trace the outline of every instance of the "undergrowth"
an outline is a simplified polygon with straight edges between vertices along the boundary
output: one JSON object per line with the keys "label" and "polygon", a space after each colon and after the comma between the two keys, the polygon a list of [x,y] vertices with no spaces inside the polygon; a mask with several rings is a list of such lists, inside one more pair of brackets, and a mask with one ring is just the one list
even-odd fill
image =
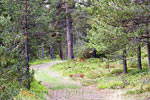
{"label": "undergrowth", "polygon": [[107,64],[105,61],[97,59],[88,59],[84,60],[78,59],[76,60],[70,60],[66,62],[60,64],[54,65],[53,69],[54,68],[56,70],[62,71],[63,75],[68,76],[69,76],[72,74],[84,74],[84,78],[81,81],[82,84],[85,85],[97,84],[97,86],[99,89],[103,89],[107,88],[112,89],[123,89],[127,90],[127,94],[133,94],[149,92],[150,90],[150,80],[148,72],[148,67],[147,62],[144,58],[142,62],[143,68],[143,70],[139,71],[137,68],[137,63],[132,61],[128,61],[128,74],[123,74],[123,70],[122,63],[118,62],[111,62],[109,65],[109,69]]}
{"label": "undergrowth", "polygon": [[35,80],[31,83],[31,90],[28,90],[24,88],[21,89],[18,95],[18,96],[15,97],[14,100],[46,100],[46,96],[48,93],[48,92],[45,86],[43,85],[39,82]]}

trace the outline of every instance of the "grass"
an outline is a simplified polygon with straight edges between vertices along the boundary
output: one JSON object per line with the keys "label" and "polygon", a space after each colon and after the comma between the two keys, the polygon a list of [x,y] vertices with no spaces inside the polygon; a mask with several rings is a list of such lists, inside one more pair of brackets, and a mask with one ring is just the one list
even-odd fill
{"label": "grass", "polygon": [[36,65],[46,63],[53,61],[51,60],[53,59],[47,58],[43,59],[38,59],[30,62],[30,65]]}
{"label": "grass", "polygon": [[131,60],[129,61],[128,62],[128,74],[123,74],[123,71],[122,64],[118,62],[114,62],[110,63],[110,70],[108,70],[108,68],[107,63],[102,61],[103,60],[95,59],[88,59],[84,61],[80,61],[80,59],[76,60],[70,60],[70,61],[55,65],[54,65],[53,69],[56,70],[62,71],[64,76],[68,76],[71,74],[84,74],[85,76],[85,78],[80,82],[83,83],[85,85],[87,85],[96,84],[99,89],[107,89],[105,88],[114,89],[123,89],[127,90],[127,94],[135,94],[139,93],[142,94],[146,92],[150,92],[150,80],[148,70],[148,66],[146,58],[142,59],[143,70],[139,71],[136,67],[137,67],[137,63],[136,62]]}
{"label": "grass", "polygon": [[60,74],[54,73],[56,72],[51,69],[51,68],[47,68],[45,69],[41,69],[36,71],[35,69],[35,79],[37,79],[39,81],[45,82],[52,85],[50,88],[50,89],[54,90],[63,89],[72,88],[73,89],[80,88],[80,87],[71,83],[66,84],[66,83],[63,76]]}
{"label": "grass", "polygon": [[38,59],[31,61],[30,60],[30,65],[36,65],[50,62],[55,61],[61,61],[61,59],[59,58],[51,59],[47,57],[43,58],[45,59]]}
{"label": "grass", "polygon": [[109,88],[113,89],[122,87],[123,86],[123,82],[121,81],[114,81],[110,82],[109,80],[109,83],[105,82],[99,83],[98,88],[101,89]]}
{"label": "grass", "polygon": [[20,91],[17,97],[15,97],[15,100],[46,100],[46,96],[48,93],[48,92],[45,86],[44,86],[40,83],[38,81],[34,80],[31,84],[31,90],[30,91],[24,88],[21,90]]}
{"label": "grass", "polygon": [[56,90],[69,89],[77,89],[81,87],[74,85],[59,84],[58,85],[50,88],[52,90]]}
{"label": "grass", "polygon": [[83,73],[87,75],[89,74],[87,73],[91,72],[89,70],[97,69],[100,63],[101,62],[93,63],[92,60],[89,60],[85,62],[87,63],[83,62],[76,62],[69,60],[69,61],[59,64],[54,65],[53,67],[54,69],[62,71],[64,75],[68,76],[70,74],[81,73]]}

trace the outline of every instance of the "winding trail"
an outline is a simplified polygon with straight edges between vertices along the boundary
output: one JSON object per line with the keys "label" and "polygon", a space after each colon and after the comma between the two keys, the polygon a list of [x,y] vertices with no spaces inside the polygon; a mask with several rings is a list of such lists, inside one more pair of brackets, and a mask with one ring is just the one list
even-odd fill
{"label": "winding trail", "polygon": [[42,82],[42,84],[46,86],[49,92],[49,94],[47,98],[47,100],[125,100],[121,98],[120,92],[112,91],[108,90],[100,91],[95,88],[96,87],[90,86],[86,87],[81,85],[80,83],[76,82],[75,82],[68,77],[64,77],[59,73],[51,69],[52,66],[58,63],[62,63],[62,61],[55,61],[51,62],[43,64],[35,65],[30,68],[33,68],[35,71],[35,77],[37,80]]}

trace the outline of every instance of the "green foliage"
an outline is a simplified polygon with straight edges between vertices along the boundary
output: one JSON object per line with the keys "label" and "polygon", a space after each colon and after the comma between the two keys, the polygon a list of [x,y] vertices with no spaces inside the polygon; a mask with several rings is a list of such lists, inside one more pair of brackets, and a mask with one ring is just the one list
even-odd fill
{"label": "green foliage", "polygon": [[[80,63],[80,59],[77,59],[77,61],[70,61],[72,60],[62,63],[64,64],[58,64],[53,67],[59,70],[62,70],[66,76],[67,75],[78,73],[79,74],[84,73],[85,75],[89,73],[88,72],[91,70],[95,70],[94,69],[96,70],[98,68],[98,64],[100,64],[99,60],[95,61],[98,63],[90,63],[90,60],[85,61],[81,61]],[[62,67],[59,67],[60,66]]]}
{"label": "green foliage", "polygon": [[[135,55],[134,49],[132,48],[135,48],[137,44],[137,41],[134,40],[129,37],[135,38],[133,37],[140,37],[144,34],[146,34],[146,30],[149,31],[148,27],[150,26],[145,23],[141,23],[140,20],[139,16],[142,15],[141,18],[148,17],[148,13],[149,9],[148,4],[144,3],[141,4],[141,5],[137,3],[133,3],[132,1],[128,0],[124,1],[114,0],[95,0],[91,2],[90,1],[90,6],[83,6],[83,4],[80,8],[82,9],[81,12],[84,12],[84,15],[88,16],[88,20],[86,23],[91,27],[86,28],[87,32],[87,38],[86,36],[88,43],[88,47],[95,48],[96,48],[96,50],[102,53],[109,55],[116,53],[116,55],[120,55],[120,52],[119,54],[115,52],[125,49],[123,48],[128,48],[128,51],[130,55],[131,56]],[[132,21],[135,20],[136,20],[136,22]],[[138,25],[135,24],[138,23]]]}
{"label": "green foliage", "polygon": [[16,59],[17,53],[12,50],[13,51],[7,51],[7,48],[3,46],[0,46],[0,98],[4,100],[10,99],[17,95],[19,93],[19,89],[23,87],[24,82],[22,80],[26,81],[25,80],[24,77],[25,75],[24,76],[25,71],[23,66],[22,68],[24,62],[16,62],[19,61],[17,57]]}
{"label": "green foliage", "polygon": [[[3,68],[0,72],[1,73],[0,80],[0,98],[3,100],[11,99],[17,95],[18,95],[19,92],[21,88],[25,88],[27,87],[26,82],[27,84],[27,79],[25,79],[25,75],[23,73],[25,73],[23,68],[22,70],[24,71],[21,73],[21,70],[20,72],[15,69],[18,69],[14,66],[11,68]],[[32,82],[33,78],[32,80],[33,76],[33,73],[30,73],[30,82]]]}
{"label": "green foliage", "polygon": [[111,72],[111,74],[117,74],[115,75],[119,74],[118,75],[122,73],[123,73],[122,69],[118,68],[117,69],[113,69]]}
{"label": "green foliage", "polygon": [[[33,78],[33,74],[31,71],[30,75],[30,79],[29,79],[26,79],[25,74],[26,74],[24,50],[24,41],[25,37],[23,36],[24,34],[24,24],[23,26],[24,21],[23,19],[24,5],[23,1],[5,0],[1,0],[0,3],[0,51],[0,99],[4,100],[8,100],[13,98],[14,97],[19,93],[21,88],[26,88],[27,84],[27,81],[30,80],[31,83]],[[29,8],[28,15],[28,26],[30,26],[30,29],[28,29],[29,34],[30,33],[29,40],[31,39],[30,35],[31,37],[32,35],[32,40],[30,41],[29,41],[30,51],[32,54],[30,55],[30,59],[34,59],[37,58],[36,52],[40,49],[33,46],[30,45],[35,43],[35,46],[39,41],[39,39],[37,39],[37,34],[33,34],[39,32],[40,27],[36,27],[43,22],[42,26],[41,28],[45,31],[47,31],[50,19],[50,15],[51,15],[48,10],[45,6],[42,0],[42,3],[41,0],[36,1],[30,0],[29,3],[28,10]],[[4,91],[1,88],[5,88]],[[47,15],[47,16],[44,15],[48,14]],[[40,11],[39,9],[40,6]]]}
{"label": "green foliage", "polygon": [[6,24],[7,26],[9,22],[10,24],[10,16],[6,17],[2,16],[0,16],[0,25],[1,29],[5,28]]}
{"label": "green foliage", "polygon": [[[144,35],[149,31],[149,23],[147,23],[149,16],[149,2],[144,2],[141,4],[131,2],[131,0],[92,0],[82,1],[83,5],[78,4],[73,0],[65,0],[67,5],[69,9],[68,13],[65,12],[65,6],[61,0],[35,0],[30,0],[28,8],[28,24],[30,60],[34,60],[40,57],[40,56],[41,43],[45,43],[44,47],[46,51],[45,54],[48,55],[49,45],[54,45],[56,55],[58,55],[59,50],[56,44],[61,43],[62,48],[66,51],[66,34],[62,34],[66,32],[65,20],[66,22],[66,14],[72,17],[74,39],[72,40],[77,40],[77,44],[75,50],[76,56],[80,58],[90,58],[92,49],[90,48],[96,48],[99,54],[103,54],[112,61],[114,55],[122,55],[122,50],[126,48],[128,50],[127,57],[134,57],[137,43],[132,38],[138,38]],[[25,70],[24,41],[25,37],[23,36],[24,32],[24,22],[23,18],[24,12],[24,4],[22,0],[1,0],[0,3],[0,88],[6,88],[5,91],[1,89],[0,96],[3,99],[11,99],[19,93],[20,89],[25,87],[28,79],[25,78],[26,68]],[[136,60],[128,62],[129,68],[129,74],[125,75],[122,74],[122,70],[120,63],[110,63],[108,68],[108,63],[98,59],[90,59],[83,61],[83,59],[79,59],[73,61],[69,61],[62,64],[57,64],[54,68],[63,71],[65,75],[69,76],[71,74],[84,74],[85,78],[84,83],[88,79],[92,80],[92,82],[98,83],[99,85],[99,88],[119,88],[128,88],[134,87],[138,92],[149,91],[149,84],[144,82],[143,83],[143,79],[147,80],[148,71],[146,67],[149,65],[146,62],[145,57],[148,57],[144,50],[142,54],[143,60],[142,64],[144,67],[142,71],[134,70],[137,66]],[[33,90],[29,91],[25,90],[25,94],[30,95],[33,100],[36,95],[42,96],[41,93],[33,93],[33,91],[40,91],[35,89],[37,87],[46,91],[44,87],[35,82],[31,84]],[[57,83],[61,82],[56,79],[45,74],[44,73],[42,77],[40,72],[36,77],[41,78],[44,80],[50,79]],[[49,58],[42,60],[37,60],[30,63],[32,65],[50,62]],[[54,39],[51,35],[54,33],[58,34]],[[53,87],[56,88],[66,88],[63,84],[62,86],[58,85],[61,87]],[[32,83],[33,73],[31,73],[31,78],[29,79]],[[101,80],[103,82],[100,85]],[[22,93],[18,95],[22,96]],[[73,86],[67,86],[70,87],[75,87]],[[142,47],[144,45],[141,43]],[[106,82],[108,84],[103,84]]]}
{"label": "green foliage", "polygon": [[34,60],[30,62],[30,65],[36,65],[46,63],[53,61],[52,60],[48,58],[44,58],[46,59],[40,59]]}
{"label": "green foliage", "polygon": [[9,84],[7,79],[7,81],[5,80],[4,82],[4,79],[1,79],[0,82],[0,98],[3,100],[8,100],[16,96],[16,94],[17,96],[20,90],[20,88],[24,87],[21,85],[23,84],[19,84],[21,83],[14,81],[12,81],[8,80],[10,81]]}
{"label": "green foliage", "polygon": [[87,46],[83,46],[85,47],[81,47],[79,50],[79,47],[74,48],[74,51],[77,58],[91,58],[92,56],[92,49]]}
{"label": "green foliage", "polygon": [[19,92],[18,96],[14,98],[16,99],[14,100],[46,100],[46,95],[47,97],[48,92],[47,88],[44,86],[39,82],[35,80],[31,83],[31,90],[30,91],[24,88],[20,91]]}
{"label": "green foliage", "polygon": [[112,81],[114,82],[111,82],[107,83],[109,82],[104,82],[103,84],[103,82],[98,85],[99,90],[100,89],[104,89],[108,88],[113,89],[119,88],[123,86],[123,82],[121,81]]}
{"label": "green foliage", "polygon": [[[101,89],[109,88],[110,89],[126,89],[130,92],[131,91],[140,91],[140,93],[144,93],[149,91],[149,80],[148,75],[149,77],[148,70],[148,69],[145,62],[141,64],[143,64],[143,70],[141,71],[140,72],[137,68],[129,67],[129,73],[127,74],[123,74],[121,65],[117,62],[112,62],[109,64],[110,68],[108,71],[107,63],[102,61],[98,59],[88,59],[85,61],[81,62],[78,60],[65,62],[60,64],[54,65],[53,69],[62,71],[65,76],[68,76],[72,74],[84,74],[85,76],[81,81],[82,84],[84,85],[88,85],[97,84],[98,88]],[[130,60],[128,64],[131,66],[133,62]],[[110,69],[110,73],[109,71]],[[132,90],[133,89],[135,90]]]}

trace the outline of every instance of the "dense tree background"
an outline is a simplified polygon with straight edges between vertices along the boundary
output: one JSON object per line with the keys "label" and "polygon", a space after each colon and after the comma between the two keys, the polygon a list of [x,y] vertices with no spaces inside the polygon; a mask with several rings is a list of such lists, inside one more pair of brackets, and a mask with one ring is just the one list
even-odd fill
{"label": "dense tree background", "polygon": [[[127,59],[133,58],[137,60],[139,70],[142,70],[141,57],[141,48],[147,48],[147,54],[149,65],[149,71],[150,69],[150,45],[149,36],[150,29],[149,0],[85,0],[87,1],[81,0],[27,0],[27,12],[25,13],[24,4],[24,0],[1,0],[0,3],[0,85],[2,89],[0,95],[2,99],[7,99],[11,98],[16,95],[21,87],[27,87],[27,81],[30,82],[33,80],[33,74],[30,70],[30,76],[27,80],[25,77],[26,72],[25,61],[25,39],[28,38],[29,49],[29,60],[31,61],[37,59],[52,58],[50,59],[58,58],[63,59],[86,58],[96,57],[101,59],[105,58],[108,60],[122,60],[124,73],[128,73],[127,66]],[[28,37],[24,34],[24,16],[26,13],[27,19],[27,23]],[[11,87],[11,89],[7,91],[7,87]],[[12,82],[16,85],[11,85]],[[6,87],[6,92],[3,91]]]}

